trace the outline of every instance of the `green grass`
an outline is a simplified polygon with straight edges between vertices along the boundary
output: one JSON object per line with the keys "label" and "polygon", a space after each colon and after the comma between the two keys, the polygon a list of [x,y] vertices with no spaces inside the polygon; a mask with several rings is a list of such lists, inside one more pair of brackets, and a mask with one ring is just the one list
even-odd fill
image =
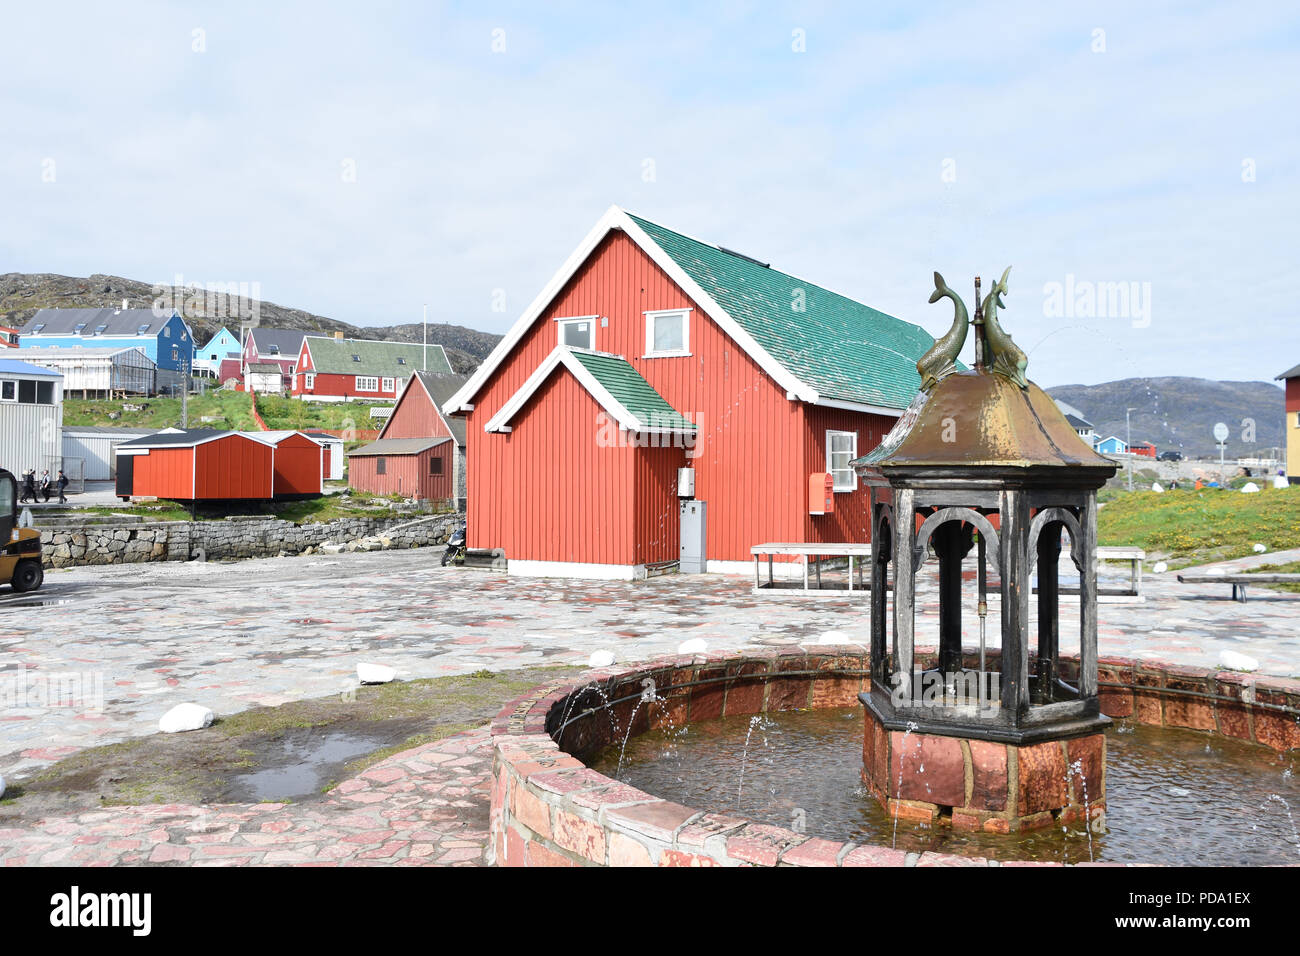
{"label": "green grass", "polygon": [[[1263,565],[1248,569],[1246,573],[1300,573],[1300,561],[1284,563]],[[1260,585],[1276,590],[1294,593],[1300,593],[1300,583],[1290,583],[1280,582]]]}
{"label": "green grass", "polygon": [[[128,401],[88,400],[64,397],[64,426],[179,427],[182,419],[181,398],[139,398]],[[369,417],[370,404],[353,402],[314,403],[274,396],[260,396],[258,400],[258,410],[269,429],[314,429],[341,430],[349,428],[360,430],[376,429],[382,426],[382,420]],[[252,402],[248,393],[221,390],[190,396],[188,403],[188,420],[190,427],[207,427],[256,431],[258,427],[252,416]],[[123,410],[126,404],[144,406],[137,410]],[[115,419],[108,417],[113,413],[120,415]]]}
{"label": "green grass", "polygon": [[1255,543],[1262,543],[1271,551],[1300,547],[1300,485],[1282,489],[1268,488],[1254,495],[1223,489],[1181,489],[1161,494],[1149,491],[1113,496],[1098,513],[1098,544],[1105,546],[1136,546],[1147,550],[1149,560],[1167,559],[1172,568],[1250,555]]}
{"label": "green grass", "polygon": [[[322,523],[345,517],[410,517],[413,521],[423,515],[396,511],[392,505],[401,500],[397,495],[382,496],[353,491],[346,501],[336,494],[303,500],[280,502],[222,502],[219,511],[200,503],[194,516],[199,520],[223,520],[228,515],[270,515],[295,524]],[[77,511],[98,515],[135,515],[147,521],[192,521],[189,507],[167,501],[158,501],[106,506],[86,507]]]}

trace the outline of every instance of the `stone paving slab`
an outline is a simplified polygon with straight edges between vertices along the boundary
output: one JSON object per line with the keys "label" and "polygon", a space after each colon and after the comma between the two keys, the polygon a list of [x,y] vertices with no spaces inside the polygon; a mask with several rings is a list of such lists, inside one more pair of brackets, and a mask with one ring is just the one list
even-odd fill
{"label": "stone paving slab", "polygon": [[58,865],[187,865],[194,866],[323,865],[482,866],[487,843],[492,752],[487,726],[391,756],[337,787],[319,800],[298,804],[153,805],[113,807],[0,828],[0,866]]}
{"label": "stone paving slab", "polygon": [[[155,732],[158,718],[175,703],[192,700],[227,715],[256,706],[329,695],[354,687],[357,661],[392,665],[403,679],[556,664],[585,664],[593,650],[610,649],[621,664],[671,654],[685,639],[704,638],[710,651],[805,643],[866,645],[869,616],[865,594],[844,595],[811,602],[752,592],[748,577],[670,575],[642,582],[528,579],[440,566],[441,548],[420,550],[261,559],[234,563],[182,563],[88,567],[49,573],[46,586],[34,596],[0,592],[0,771],[15,780],[79,749]],[[1259,590],[1245,606],[1223,598],[1224,585],[1183,585],[1167,574],[1145,577],[1146,603],[1099,606],[1099,642],[1102,656],[1170,659],[1191,665],[1218,666],[1221,650],[1233,649],[1260,660],[1260,674],[1300,675],[1300,595]],[[917,640],[923,645],[937,640],[937,593],[931,561],[920,571]],[[1077,650],[1077,614],[1066,599],[1061,628],[1063,653]],[[83,692],[71,705],[43,706],[38,691],[70,687]],[[964,619],[968,646],[979,641],[972,595]],[[997,598],[991,604],[989,645],[996,646]],[[35,692],[21,700],[14,695],[20,684]],[[93,705],[96,687],[102,690],[102,709]],[[1287,560],[1281,553],[1259,559]]]}

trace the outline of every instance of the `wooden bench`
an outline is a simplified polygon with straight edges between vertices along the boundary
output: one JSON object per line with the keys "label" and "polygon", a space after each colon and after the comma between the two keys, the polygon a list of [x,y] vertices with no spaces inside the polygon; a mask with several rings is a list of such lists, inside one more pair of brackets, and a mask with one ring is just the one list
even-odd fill
{"label": "wooden bench", "polygon": [[1196,574],[1179,574],[1176,579],[1181,583],[1226,583],[1232,586],[1232,599],[1241,603],[1246,603],[1246,585],[1274,583],[1300,583],[1300,574],[1292,573],[1257,573],[1213,574],[1200,573]]}
{"label": "wooden bench", "polygon": [[[854,591],[855,569],[857,580],[857,590],[865,591],[870,588],[863,582],[862,569],[863,561],[870,561],[871,543],[809,543],[771,542],[753,546],[750,551],[755,560],[755,591],[780,589],[774,577],[773,557],[778,555],[802,557],[803,591],[810,591],[810,566],[813,571],[817,590],[822,590],[821,570],[822,560],[828,558],[848,558],[848,591]],[[762,581],[761,562],[763,557],[767,557],[767,583]]]}

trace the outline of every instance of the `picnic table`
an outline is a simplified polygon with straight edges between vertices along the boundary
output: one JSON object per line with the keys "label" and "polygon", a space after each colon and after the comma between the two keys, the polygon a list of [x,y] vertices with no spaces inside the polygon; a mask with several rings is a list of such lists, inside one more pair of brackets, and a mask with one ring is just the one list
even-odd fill
{"label": "picnic table", "polygon": [[[816,590],[822,590],[821,568],[823,560],[829,558],[848,558],[848,591],[854,591],[855,570],[858,584],[857,590],[869,590],[863,580],[862,567],[865,559],[869,561],[872,547],[870,543],[816,543],[770,542],[753,546],[750,551],[755,560],[755,590],[778,589],[774,576],[774,556],[796,556],[802,559],[803,591],[810,591],[810,567],[816,582]],[[762,582],[761,564],[763,556],[767,558],[767,583]]]}

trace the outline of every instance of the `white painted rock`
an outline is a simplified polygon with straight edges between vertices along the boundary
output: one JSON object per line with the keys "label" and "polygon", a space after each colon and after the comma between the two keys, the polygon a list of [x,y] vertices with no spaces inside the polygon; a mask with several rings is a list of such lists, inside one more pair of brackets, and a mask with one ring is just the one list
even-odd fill
{"label": "white painted rock", "polygon": [[1205,573],[1209,575],[1225,575],[1227,572],[1222,568],[1209,568]]}
{"label": "white painted rock", "polygon": [[214,716],[211,710],[200,705],[192,703],[183,703],[175,706],[162,716],[159,722],[159,729],[165,733],[173,733],[191,731],[206,728],[213,722]]}
{"label": "white painted rock", "polygon": [[397,675],[394,668],[388,666],[368,663],[357,663],[356,670],[359,681],[363,684],[383,684],[393,681]]}
{"label": "white painted rock", "polygon": [[678,648],[678,653],[683,655],[690,654],[704,653],[707,649],[707,642],[703,639],[698,638],[688,640],[680,644]]}
{"label": "white painted rock", "polygon": [[591,654],[589,660],[589,666],[594,667],[605,667],[614,663],[615,657],[613,653],[607,650],[598,650]]}
{"label": "white painted rock", "polygon": [[1272,480],[1273,487],[1276,489],[1286,489],[1289,485],[1288,479],[1284,476],[1280,475],[1275,475]]}
{"label": "white painted rock", "polygon": [[830,631],[822,634],[819,643],[830,645],[854,643],[852,638],[848,633],[840,631]]}
{"label": "white painted rock", "polygon": [[1153,565],[1152,570],[1153,573],[1160,574],[1165,573],[1168,569],[1167,563],[1163,561],[1158,561]]}
{"label": "white painted rock", "polygon": [[1164,489],[1159,482],[1153,482],[1151,488],[1152,491],[1156,493],[1163,493]]}
{"label": "white painted rock", "polygon": [[1253,546],[1254,553],[1258,553],[1262,554],[1267,552],[1267,547],[1261,543],[1255,543]]}
{"label": "white painted rock", "polygon": [[1219,658],[1221,666],[1231,670],[1251,672],[1257,670],[1260,666],[1257,660],[1246,655],[1230,650],[1223,650]]}
{"label": "white painted rock", "polygon": [[1260,491],[1259,487],[1253,482],[1249,482],[1242,486],[1241,491],[1243,493],[1255,493]]}

